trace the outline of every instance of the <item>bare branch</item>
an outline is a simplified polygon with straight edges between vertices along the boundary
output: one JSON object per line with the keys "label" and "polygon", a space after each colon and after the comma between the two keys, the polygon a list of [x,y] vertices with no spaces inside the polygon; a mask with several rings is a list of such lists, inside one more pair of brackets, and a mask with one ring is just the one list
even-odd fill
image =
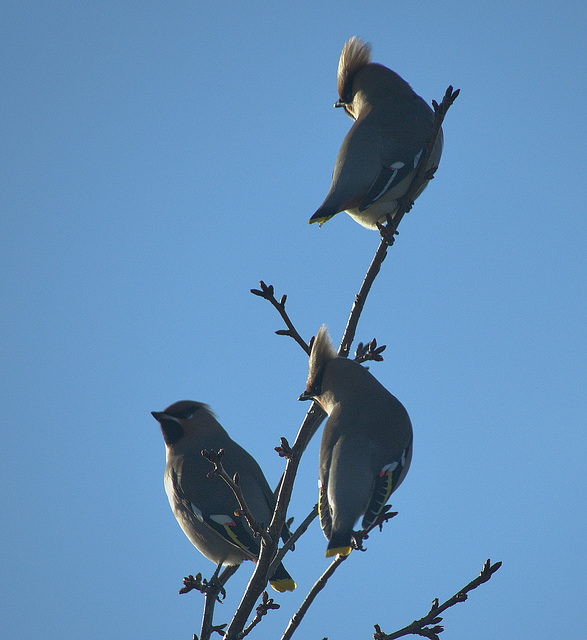
{"label": "bare branch", "polygon": [[232,490],[241,508],[234,513],[235,516],[244,516],[250,528],[256,536],[260,536],[267,544],[271,544],[272,541],[266,529],[256,521],[246,502],[240,486],[238,473],[235,473],[234,478],[230,478],[223,466],[221,461],[224,454],[224,449],[220,449],[217,453],[216,451],[203,449],[200,453],[215,466],[214,470],[208,473],[208,477],[212,477],[217,476],[221,477]]}
{"label": "bare branch", "polygon": [[[432,606],[428,614],[422,618],[413,622],[409,625],[393,633],[389,634],[382,632],[379,624],[374,624],[375,632],[373,636],[374,640],[394,640],[401,637],[409,635],[419,635],[434,640],[439,640],[439,634],[445,629],[437,624],[443,621],[439,614],[458,603],[463,602],[467,599],[467,593],[475,589],[482,584],[488,581],[497,570],[501,567],[502,563],[498,562],[492,565],[489,558],[485,563],[479,576],[470,582],[463,588],[441,605],[439,605],[438,597],[434,599]],[[432,628],[428,625],[437,625]]]}
{"label": "bare branch", "polygon": [[[301,622],[307,611],[320,591],[325,587],[328,580],[347,557],[338,555],[332,562],[327,569],[316,582],[311,589],[298,610],[291,619],[283,635],[281,640],[289,640]],[[368,533],[378,526],[381,530],[384,523],[398,514],[395,512],[389,512],[391,505],[387,505],[370,528],[355,533],[353,537],[355,549],[364,551],[362,544],[363,540],[368,538]],[[306,520],[317,515],[318,507],[316,504],[313,511]]]}
{"label": "bare branch", "polygon": [[303,535],[311,523],[318,515],[318,505],[316,504],[310,513],[283,545],[276,555],[271,564],[267,575],[272,576],[275,570],[286,554],[294,545],[297,540]]}
{"label": "bare branch", "polygon": [[387,254],[388,244],[383,238],[372,260],[358,294],[356,294],[338,352],[338,356],[348,357],[351,345],[354,339],[358,322],[364,306],[367,296],[376,277]]}
{"label": "bare branch", "polygon": [[382,239],[386,241],[389,246],[393,244],[397,229],[403,217],[413,206],[416,195],[427,181],[432,180],[438,167],[427,168],[439,133],[446,114],[460,93],[460,89],[454,90],[452,86],[448,86],[440,106],[434,99],[432,103],[434,110],[434,121],[433,130],[425,152],[420,160],[416,174],[407,192],[398,201],[398,208],[393,217],[392,221],[388,215],[386,226],[378,224]]}
{"label": "bare branch", "polygon": [[338,555],[331,563],[327,569],[311,588],[299,609],[292,617],[281,639],[282,640],[289,640],[298,627],[309,608],[320,591],[325,587],[328,580],[334,573],[337,568],[349,557]]}
{"label": "bare branch", "polygon": [[291,455],[291,448],[288,441],[285,437],[280,437],[280,446],[275,448],[275,450],[281,458],[282,457],[289,458]]}
{"label": "bare branch", "polygon": [[240,640],[248,635],[252,630],[262,619],[268,612],[270,610],[275,609],[279,609],[280,605],[274,602],[273,598],[269,598],[268,594],[265,590],[262,595],[262,602],[256,607],[256,615],[252,622],[236,637]]}
{"label": "bare branch", "polygon": [[306,446],[310,434],[316,430],[316,424],[320,422],[326,414],[317,404],[313,403],[306,415],[291,449],[291,455],[287,460],[285,472],[282,477],[272,521],[269,527],[269,535],[273,541],[270,545],[262,541],[261,550],[257,564],[241,601],[226,632],[225,640],[232,640],[236,638],[243,628],[250,614],[255,603],[266,585],[269,568],[277,547],[278,538],[285,522],[286,513],[288,508],[295,478],[301,457]]}
{"label": "bare branch", "polygon": [[356,347],[354,360],[359,363],[372,360],[373,361],[383,361],[383,356],[380,354],[386,349],[386,345],[383,345],[377,348],[377,342],[375,338],[365,345],[360,341]]}
{"label": "bare branch", "polygon": [[262,281],[260,281],[261,290],[251,289],[251,293],[267,300],[277,309],[288,328],[285,330],[277,330],[275,334],[288,336],[294,339],[309,356],[310,353],[310,347],[301,337],[295,328],[285,309],[285,304],[288,297],[284,294],[279,301],[275,298],[273,285],[267,285]]}
{"label": "bare branch", "polygon": [[194,579],[193,574],[183,578],[184,587],[178,592],[181,594],[187,593],[195,589],[205,594],[205,603],[201,627],[200,640],[209,640],[214,632],[221,633],[226,624],[218,626],[213,626],[213,616],[215,604],[222,601],[226,594],[224,586],[228,580],[238,569],[240,565],[226,566],[220,575],[217,575],[220,567],[218,567],[209,581],[202,579],[201,573],[198,573]]}
{"label": "bare branch", "polygon": [[[237,640],[245,625],[255,603],[266,585],[269,567],[277,548],[279,535],[283,527],[293,488],[295,478],[301,457],[308,443],[326,414],[315,401],[310,408],[300,428],[293,446],[289,450],[281,444],[280,454],[287,458],[286,468],[279,486],[276,505],[271,523],[268,530],[268,540],[264,537],[262,541],[260,554],[254,571],[241,601],[225,634],[225,640]],[[368,270],[360,290],[355,299],[338,352],[340,356],[347,357],[356,332],[357,325],[369,291],[387,253],[387,249],[393,242],[393,237],[404,214],[411,208],[415,193],[425,181],[431,179],[433,172],[425,172],[429,159],[429,152],[432,148],[446,112],[458,94],[450,86],[440,107],[435,104],[435,128],[429,146],[410,188],[400,203],[394,218],[388,221],[386,228],[381,230],[382,239]],[[269,301],[278,310],[288,329],[275,332],[292,338],[310,355],[311,345],[306,344],[297,331],[285,310],[286,296],[282,296],[280,302],[275,299],[273,286],[260,281],[261,290],[251,289],[252,293]],[[324,584],[318,587],[306,606],[309,607],[316,594],[322,589],[330,574],[328,569],[316,585],[325,577]],[[339,556],[333,563],[333,571],[344,559]],[[296,623],[290,634],[294,632]]]}
{"label": "bare branch", "polygon": [[209,581],[203,578],[201,573],[198,573],[195,577],[191,574],[183,579],[184,586],[180,589],[179,594],[186,594],[194,590],[206,595],[213,593],[218,600],[218,601],[222,601],[226,595],[223,586],[224,585],[220,583],[215,571],[215,573],[211,580]]}
{"label": "bare branch", "polygon": [[388,219],[386,227],[378,224],[382,238],[379,246],[369,267],[362,285],[355,299],[337,355],[347,357],[354,339],[358,322],[368,294],[386,256],[388,247],[392,245],[398,227],[404,215],[411,209],[416,194],[427,180],[431,179],[433,173],[426,170],[438,134],[446,113],[458,95],[460,90],[453,91],[453,86],[449,86],[440,106],[434,101],[435,118],[433,131],[425,153],[421,159],[416,175],[407,192],[398,202],[398,208],[393,217]]}

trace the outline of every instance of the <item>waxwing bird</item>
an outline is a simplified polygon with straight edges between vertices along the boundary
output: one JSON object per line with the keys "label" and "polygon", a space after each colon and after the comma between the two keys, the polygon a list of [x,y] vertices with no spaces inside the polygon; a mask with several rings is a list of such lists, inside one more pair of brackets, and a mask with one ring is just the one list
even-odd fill
{"label": "waxwing bird", "polygon": [[[320,226],[341,211],[346,211],[353,219],[366,228],[377,229],[376,222],[385,223],[387,214],[394,215],[398,205],[397,200],[406,194],[415,175],[417,166],[432,136],[434,121],[434,113],[424,100],[396,73],[382,65],[371,62],[371,47],[359,38],[351,37],[344,45],[338,65],[337,83],[339,98],[334,107],[343,107],[347,114],[355,121],[345,138],[337,156],[330,189],[323,203],[310,219],[309,223],[319,222]],[[440,129],[427,168],[438,167],[443,147],[443,135]],[[416,194],[414,200],[425,188],[427,181]]]}
{"label": "waxwing bird", "polygon": [[[269,525],[276,501],[259,465],[251,455],[232,440],[206,404],[192,401],[178,401],[161,412],[151,412],[161,427],[166,447],[165,489],[174,515],[187,537],[202,554],[217,565],[216,576],[222,565],[238,565],[247,559],[256,561],[260,551],[259,538],[255,538],[244,517],[235,517],[234,512],[240,507],[233,492],[221,478],[206,476],[214,467],[200,454],[203,449],[215,450],[224,449],[223,466],[231,477],[238,471],[242,491],[246,502],[257,522]],[[281,563],[269,581],[273,588],[281,592],[295,590],[296,584]]]}
{"label": "waxwing bird", "polygon": [[369,371],[355,361],[337,356],[327,332],[323,325],[314,340],[309,361],[309,373],[306,390],[299,399],[317,401],[329,416],[324,428],[319,455],[319,513],[322,530],[328,541],[326,557],[351,553],[353,529],[358,519],[362,516],[362,529],[369,528],[381,512],[391,494],[402,482],[408,470],[412,455],[412,426],[407,412],[401,403],[377,381]]}

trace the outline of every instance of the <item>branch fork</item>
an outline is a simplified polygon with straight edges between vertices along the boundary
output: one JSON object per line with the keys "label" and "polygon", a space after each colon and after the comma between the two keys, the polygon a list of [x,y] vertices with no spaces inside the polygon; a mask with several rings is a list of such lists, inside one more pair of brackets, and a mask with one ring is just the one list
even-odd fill
{"label": "branch fork", "polygon": [[[281,549],[277,550],[279,535],[283,527],[300,459],[307,445],[325,416],[325,412],[314,402],[308,411],[292,446],[283,436],[276,452],[286,459],[286,467],[278,488],[276,505],[270,526],[266,530],[256,522],[246,504],[239,485],[238,473],[231,479],[224,469],[221,462],[223,452],[201,452],[216,466],[209,475],[219,475],[232,489],[240,505],[238,512],[244,516],[252,530],[262,537],[261,551],[254,571],[241,601],[226,631],[225,626],[213,627],[210,616],[207,639],[212,632],[219,632],[228,640],[239,640],[249,634],[269,610],[278,608],[263,590],[271,573],[294,543],[306,530],[317,514],[317,505]],[[433,132],[409,189],[398,202],[398,207],[393,217],[388,216],[385,226],[378,224],[381,240],[354,301],[338,352],[339,356],[348,357],[362,311],[372,285],[387,254],[388,247],[392,246],[402,217],[412,208],[416,194],[423,184],[433,178],[437,167],[426,169],[445,115],[460,92],[449,86],[440,104],[433,100],[434,124]],[[492,564],[487,560],[479,576],[442,604],[435,598],[427,615],[393,634],[384,634],[379,626],[375,624],[374,640],[390,640],[411,634],[437,640],[444,628],[438,624],[443,621],[439,614],[467,598],[467,593],[487,581],[501,566],[500,562]],[[276,335],[284,335],[293,338],[308,356],[311,352],[312,342],[307,343],[297,331],[286,310],[287,294],[276,300],[274,287],[260,280],[260,289],[251,289],[251,293],[270,302],[280,315],[287,328],[275,331]],[[300,608],[291,619],[282,640],[291,638],[316,596],[325,586],[329,578],[348,556],[337,556],[310,590]],[[374,339],[367,344],[359,343],[355,355],[356,362],[381,361],[385,346],[378,347]],[[372,526],[366,530],[355,532],[353,542],[354,549],[363,550],[363,542],[375,527],[380,527],[397,514],[387,505]],[[183,580],[186,591],[205,587],[199,575]],[[259,596],[262,602],[257,606],[255,618],[245,629],[245,624]],[[231,576],[224,577],[229,569],[234,573],[235,567],[228,567],[219,578],[222,584]],[[207,592],[206,596],[207,608],[210,598]],[[209,609],[213,611],[214,599]]]}
{"label": "branch fork", "polygon": [[[439,603],[438,597],[434,599],[430,610],[426,616],[395,632],[390,634],[383,633],[378,623],[374,625],[375,631],[373,636],[374,640],[394,640],[401,637],[409,635],[417,635],[425,637],[431,640],[440,640],[439,635],[445,629],[437,623],[442,622],[442,618],[438,615],[456,604],[466,601],[468,592],[472,591],[482,584],[488,581],[501,566],[502,562],[497,562],[492,565],[489,558],[485,563],[478,577],[473,580],[441,605]],[[437,625],[432,627],[429,625]]]}
{"label": "branch fork", "polygon": [[275,298],[273,285],[266,285],[264,281],[260,281],[260,289],[251,289],[250,292],[255,295],[263,298],[269,301],[277,310],[286,324],[287,329],[277,330],[275,333],[293,338],[309,356],[311,345],[309,346],[300,335],[291,321],[285,309],[285,304],[288,296],[284,294],[279,301]]}

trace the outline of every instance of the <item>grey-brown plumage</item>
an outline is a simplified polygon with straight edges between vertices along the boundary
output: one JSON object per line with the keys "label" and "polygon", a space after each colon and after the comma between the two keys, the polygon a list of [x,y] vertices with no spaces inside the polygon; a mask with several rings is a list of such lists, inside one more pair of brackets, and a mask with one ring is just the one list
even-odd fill
{"label": "grey-brown plumage", "polygon": [[[174,515],[187,537],[202,554],[217,565],[237,565],[247,559],[256,561],[259,553],[259,538],[254,537],[245,519],[233,514],[240,507],[233,492],[221,478],[206,476],[213,468],[210,462],[201,455],[202,449],[215,450],[224,449],[223,466],[231,477],[238,471],[242,491],[248,506],[257,521],[267,526],[270,522],[275,504],[275,499],[260,467],[253,457],[233,440],[218,422],[208,406],[200,402],[182,401],[173,404],[162,412],[151,412],[161,427],[166,447],[165,489]],[[293,590],[296,584],[281,564],[269,581],[277,591]]]}
{"label": "grey-brown plumage", "polygon": [[320,447],[319,472],[319,510],[322,529],[328,541],[326,556],[348,555],[352,548],[351,538],[355,524],[362,517],[362,529],[371,526],[392,493],[402,482],[408,470],[412,455],[412,426],[404,406],[357,362],[337,356],[324,325],[319,331],[312,346],[306,391],[300,396],[300,400],[312,399],[317,401],[328,414]]}
{"label": "grey-brown plumage", "polygon": [[[417,165],[432,135],[434,120],[433,111],[398,74],[382,65],[371,62],[371,47],[358,38],[353,36],[344,45],[339,62],[337,81],[339,99],[335,106],[344,108],[347,114],[355,121],[344,140],[337,157],[330,189],[323,203],[308,222],[322,224],[341,211],[345,211],[364,227],[376,229],[376,222],[385,222],[388,213],[393,215],[397,209],[397,200],[406,193],[414,177]],[[427,169],[438,166],[442,152],[443,134],[440,130]],[[418,197],[425,187],[426,182],[414,197]]]}

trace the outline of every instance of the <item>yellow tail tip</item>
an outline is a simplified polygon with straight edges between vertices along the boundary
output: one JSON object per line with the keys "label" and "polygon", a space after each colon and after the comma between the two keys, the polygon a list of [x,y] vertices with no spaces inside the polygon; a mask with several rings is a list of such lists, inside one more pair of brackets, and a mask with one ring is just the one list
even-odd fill
{"label": "yellow tail tip", "polygon": [[330,215],[332,216],[318,217],[313,217],[309,219],[308,224],[320,223],[319,224],[320,227],[326,222],[332,218],[334,216]]}
{"label": "yellow tail tip", "polygon": [[283,578],[285,579],[273,580],[270,581],[271,587],[275,590],[281,593],[289,591],[293,591],[298,586],[293,579],[287,579]]}
{"label": "yellow tail tip", "polygon": [[329,548],[326,551],[326,557],[329,558],[337,555],[346,556],[350,554],[352,550],[352,546],[343,546],[345,547]]}

